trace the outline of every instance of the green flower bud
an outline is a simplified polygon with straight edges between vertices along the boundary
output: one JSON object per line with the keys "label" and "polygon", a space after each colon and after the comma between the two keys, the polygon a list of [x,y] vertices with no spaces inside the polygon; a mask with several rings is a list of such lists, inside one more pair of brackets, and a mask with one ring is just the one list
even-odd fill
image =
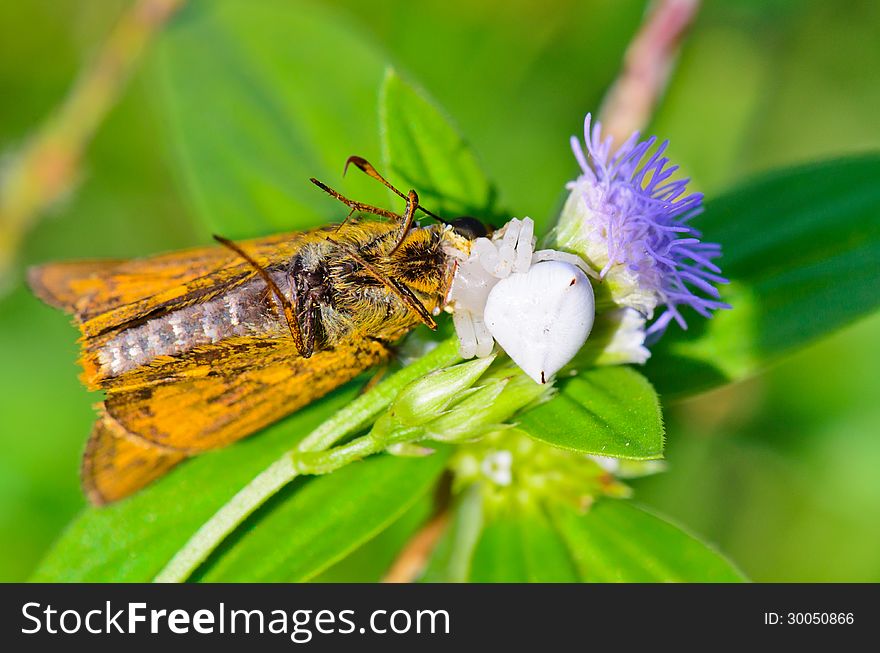
{"label": "green flower bud", "polygon": [[492,406],[499,398],[510,379],[496,379],[479,388],[467,398],[457,404],[449,411],[427,425],[427,434],[429,438],[446,442],[454,442],[463,441],[479,437],[487,430],[502,427],[494,418]]}
{"label": "green flower bud", "polygon": [[546,400],[555,391],[550,386],[537,384],[512,363],[509,362],[484,376],[481,381],[484,385],[469,396],[452,406],[448,412],[426,426],[429,438],[449,442],[470,440],[481,436],[490,431],[507,428],[506,422],[520,411],[536,403]]}
{"label": "green flower bud", "polygon": [[390,421],[406,426],[421,426],[433,420],[447,408],[451,402],[459,398],[483,375],[494,360],[495,356],[489,356],[436,371],[410,384],[404,388],[392,404],[388,413]]}

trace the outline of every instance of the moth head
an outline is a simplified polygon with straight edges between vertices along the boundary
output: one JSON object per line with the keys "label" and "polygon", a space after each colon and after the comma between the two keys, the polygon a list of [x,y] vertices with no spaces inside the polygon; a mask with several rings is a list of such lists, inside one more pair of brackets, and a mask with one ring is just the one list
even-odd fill
{"label": "moth head", "polygon": [[491,232],[493,228],[478,219],[470,216],[460,216],[450,221],[449,223],[455,233],[469,240],[474,240],[481,237],[487,237]]}

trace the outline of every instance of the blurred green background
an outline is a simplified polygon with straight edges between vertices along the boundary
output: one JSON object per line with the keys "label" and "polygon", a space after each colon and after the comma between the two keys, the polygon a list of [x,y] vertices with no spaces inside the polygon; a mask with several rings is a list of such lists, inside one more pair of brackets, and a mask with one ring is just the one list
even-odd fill
{"label": "blurred green background", "polygon": [[[752,379],[667,408],[669,472],[635,483],[637,499],[666,513],[720,547],[755,581],[880,581],[880,315],[858,323]],[[93,417],[90,405],[97,400],[77,382],[76,333],[63,315],[38,303],[21,285],[21,274],[27,264],[65,258],[143,255],[207,241],[176,184],[148,56],[145,64],[90,146],[78,187],[28,235],[12,290],[0,303],[0,581],[25,580],[47,547],[84,503],[78,484],[79,457]],[[331,10],[362,29],[446,108],[473,143],[501,188],[504,202],[519,214],[548,219],[575,167],[566,142],[589,110],[595,111],[642,16],[644,1],[610,0],[364,2],[333,0]],[[709,197],[749,176],[772,167],[880,147],[880,4],[867,0],[844,3],[801,0],[706,1],[651,130],[672,140],[671,155]],[[7,156],[55,107],[129,3],[119,0],[35,0],[0,4],[0,152]],[[381,158],[351,142],[351,152]],[[309,5],[291,1],[298,11],[310,11]]]}

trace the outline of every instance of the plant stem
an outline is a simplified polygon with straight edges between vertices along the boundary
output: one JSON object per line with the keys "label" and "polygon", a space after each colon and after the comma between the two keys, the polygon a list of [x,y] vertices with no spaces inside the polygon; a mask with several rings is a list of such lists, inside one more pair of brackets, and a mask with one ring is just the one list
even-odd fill
{"label": "plant stem", "polygon": [[275,462],[258,475],[247,485],[237,493],[206,522],[197,531],[155,578],[154,582],[165,583],[185,581],[192,573],[223,540],[258,507],[297,476],[292,458],[286,455]]}
{"label": "plant stem", "polygon": [[104,118],[124,91],[127,81],[137,67],[149,42],[182,4],[185,0],[137,0],[123,15],[92,62],[85,68],[65,100],[5,166],[0,177],[0,286],[12,266],[13,260],[26,232],[36,223],[40,213],[69,192],[77,181],[80,161],[88,144]]}
{"label": "plant stem", "polygon": [[695,18],[700,6],[700,0],[658,0],[651,7],[639,31],[629,45],[625,57],[623,69],[603,100],[600,113],[604,133],[612,137],[615,148],[619,146],[635,131],[643,129],[649,121],[673,71],[680,43]]}
{"label": "plant stem", "polygon": [[353,401],[303,439],[296,448],[285,453],[237,493],[210,518],[196,532],[157,575],[153,582],[184,582],[223,540],[251,514],[276,493],[299,475],[328,472],[352,461],[384,449],[390,442],[367,435],[357,439],[322,456],[303,456],[304,453],[315,453],[324,451],[343,438],[363,429],[383,411],[406,385],[431,372],[455,364],[460,360],[457,339],[453,338],[443,342],[426,355],[393,375]]}

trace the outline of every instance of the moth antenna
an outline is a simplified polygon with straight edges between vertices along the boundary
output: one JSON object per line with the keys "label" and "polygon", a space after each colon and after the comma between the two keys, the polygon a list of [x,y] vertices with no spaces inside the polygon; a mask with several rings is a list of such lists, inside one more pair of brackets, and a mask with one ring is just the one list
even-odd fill
{"label": "moth antenna", "polygon": [[404,219],[400,215],[389,210],[352,200],[341,194],[317,179],[313,177],[309,180],[331,196],[344,204],[354,211],[360,211],[398,221]]}
{"label": "moth antenna", "polygon": [[213,237],[217,242],[233,251],[254,268],[264,281],[271,292],[282,306],[283,314],[297,350],[303,358],[308,358],[312,353],[305,348],[301,330],[295,316],[293,308],[289,300],[281,291],[269,273],[236,243],[215,234]]}
{"label": "moth antenna", "polygon": [[335,232],[337,232],[350,220],[352,216],[355,212],[355,209],[350,209],[350,210],[343,222],[339,223],[336,227]]}
{"label": "moth antenna", "polygon": [[[372,178],[378,181],[401,198],[409,201],[409,197],[394,186],[383,177],[375,168],[375,167],[362,157],[355,155],[349,157],[346,161],[343,172],[343,176],[345,175],[349,166],[353,164],[360,170]],[[448,221],[422,206],[418,205],[418,210],[441,223],[446,225],[450,224]]]}
{"label": "moth antenna", "polygon": [[419,207],[417,193],[412,189],[407,196],[403,196],[407,199],[406,209],[403,216],[382,208],[349,199],[315,178],[310,178],[310,181],[333,197],[347,206],[351,209],[345,220],[337,227],[337,231],[344,225],[355,211],[360,211],[388,218],[403,223],[398,236],[387,256],[391,256],[402,244],[413,223],[415,210]]}

